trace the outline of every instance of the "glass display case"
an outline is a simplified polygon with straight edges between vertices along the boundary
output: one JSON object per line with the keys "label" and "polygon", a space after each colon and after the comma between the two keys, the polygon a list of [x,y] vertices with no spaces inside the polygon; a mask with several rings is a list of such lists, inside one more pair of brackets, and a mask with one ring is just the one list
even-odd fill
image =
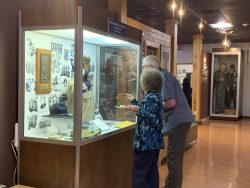
{"label": "glass display case", "polygon": [[[35,187],[59,188],[66,187],[72,187],[76,188],[83,187],[113,187],[128,188],[131,184],[130,176],[132,165],[132,152],[134,129],[136,115],[123,108],[130,102],[126,100],[125,93],[130,93],[138,97],[139,84],[141,31],[124,24],[126,32],[121,35],[108,32],[108,19],[116,20],[117,14],[108,10],[86,2],[78,2],[77,8],[73,2],[66,2],[50,9],[43,10],[39,9],[39,5],[35,1],[31,3],[36,7],[32,10],[23,10],[19,12],[19,78],[18,115],[19,137],[18,183]],[[119,178],[113,178],[119,174]]]}
{"label": "glass display case", "polygon": [[[24,31],[24,78],[25,84],[24,107],[24,137],[72,141],[73,137],[74,102],[75,62],[75,29],[35,29],[30,28]],[[87,139],[101,135],[120,129],[125,126],[134,124],[135,120],[135,114],[124,109],[123,106],[128,104],[124,93],[130,93],[137,97],[137,79],[139,56],[139,45],[115,38],[91,30],[83,29],[83,49],[81,61],[82,73],[80,77],[82,81],[81,91],[82,121],[82,139]]]}
{"label": "glass display case", "polygon": [[239,118],[239,107],[240,83],[241,53],[240,49],[235,49],[229,52],[212,52],[212,64],[211,87],[210,111],[210,117],[225,118]]}

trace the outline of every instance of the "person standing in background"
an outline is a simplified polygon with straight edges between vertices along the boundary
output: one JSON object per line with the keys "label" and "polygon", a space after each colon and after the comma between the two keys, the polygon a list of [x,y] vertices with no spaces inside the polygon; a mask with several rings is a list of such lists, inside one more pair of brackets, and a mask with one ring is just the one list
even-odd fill
{"label": "person standing in background", "polygon": [[160,64],[160,60],[156,56],[150,55],[143,58],[142,67],[143,71],[147,68],[153,68],[159,70],[161,73],[163,80],[162,90],[161,93],[163,101],[163,126],[162,133],[167,135],[168,139],[168,145],[167,149],[168,151],[167,160],[167,164],[169,173],[166,179],[164,188],[181,188],[182,183],[183,171],[183,158],[185,149],[186,141],[187,134],[193,120],[194,122],[192,112],[188,104],[182,89],[179,83],[175,77],[169,72],[161,69]]}
{"label": "person standing in background", "polygon": [[191,73],[186,73],[186,76],[183,80],[183,85],[182,83],[183,91],[184,93],[188,103],[191,109],[192,107],[192,95],[191,80]]}

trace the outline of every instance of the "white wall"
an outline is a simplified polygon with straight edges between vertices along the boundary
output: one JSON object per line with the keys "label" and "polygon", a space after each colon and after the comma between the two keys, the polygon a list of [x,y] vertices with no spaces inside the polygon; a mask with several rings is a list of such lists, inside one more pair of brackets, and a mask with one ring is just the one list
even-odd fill
{"label": "white wall", "polygon": [[177,64],[192,64],[193,60],[193,47],[190,45],[186,46],[179,46],[177,52]]}
{"label": "white wall", "polygon": [[[242,116],[246,116],[250,117],[250,98],[249,100],[250,92],[250,86],[249,82],[250,78],[250,43],[232,43],[230,47],[234,47],[241,48],[244,53],[243,54],[241,74],[242,74],[241,87],[242,91],[241,92],[241,99],[242,103],[240,111]],[[192,63],[193,55],[193,46],[191,45],[180,45],[178,46],[177,59],[177,64],[179,64]],[[222,48],[222,44],[203,44],[203,51],[212,53],[212,48]]]}

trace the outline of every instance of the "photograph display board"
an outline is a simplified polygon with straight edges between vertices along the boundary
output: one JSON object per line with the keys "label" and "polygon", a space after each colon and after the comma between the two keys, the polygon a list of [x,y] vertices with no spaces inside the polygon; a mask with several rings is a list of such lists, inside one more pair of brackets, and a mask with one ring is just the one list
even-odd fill
{"label": "photograph display board", "polygon": [[160,55],[162,56],[160,56],[161,62],[161,68],[165,69],[169,71],[171,71],[171,48],[164,45],[161,45],[161,51]]}

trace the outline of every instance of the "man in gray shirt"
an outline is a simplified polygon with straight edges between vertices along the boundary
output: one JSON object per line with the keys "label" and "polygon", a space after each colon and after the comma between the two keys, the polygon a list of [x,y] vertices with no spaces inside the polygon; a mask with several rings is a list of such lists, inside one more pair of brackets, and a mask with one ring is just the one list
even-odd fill
{"label": "man in gray shirt", "polygon": [[167,146],[168,153],[167,158],[167,162],[169,173],[166,179],[164,188],[181,188],[182,183],[183,169],[183,158],[185,149],[186,139],[187,134],[193,120],[192,112],[188,104],[182,89],[179,83],[175,77],[169,72],[161,69],[159,59],[152,55],[150,55],[143,58],[142,68],[154,68],[160,71],[163,78],[162,93],[161,91],[162,96],[164,109],[163,118],[163,126],[162,133],[168,135],[168,148]]}

